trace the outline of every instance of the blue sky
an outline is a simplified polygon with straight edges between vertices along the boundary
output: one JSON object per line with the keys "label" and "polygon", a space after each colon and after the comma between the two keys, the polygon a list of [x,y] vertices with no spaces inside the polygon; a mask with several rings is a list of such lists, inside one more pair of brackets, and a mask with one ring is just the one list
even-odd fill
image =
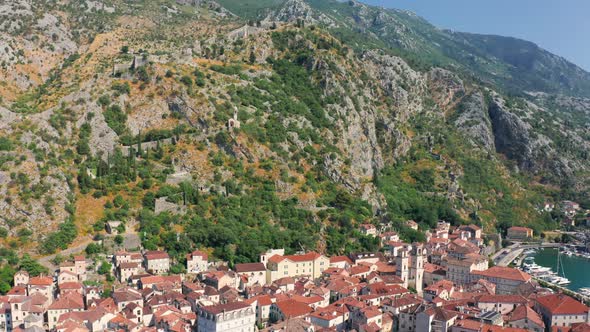
{"label": "blue sky", "polygon": [[425,18],[436,26],[460,31],[487,34],[495,34],[520,38],[534,42],[540,46],[575,63],[590,72],[590,0],[584,0],[361,0],[369,4],[410,10]]}

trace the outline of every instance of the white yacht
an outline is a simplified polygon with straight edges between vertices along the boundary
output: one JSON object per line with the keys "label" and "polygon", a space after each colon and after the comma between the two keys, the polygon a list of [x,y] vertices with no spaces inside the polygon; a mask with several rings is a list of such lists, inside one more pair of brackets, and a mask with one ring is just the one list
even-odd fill
{"label": "white yacht", "polygon": [[564,277],[556,276],[554,276],[548,279],[549,282],[559,285],[566,285],[572,282],[568,279]]}
{"label": "white yacht", "polygon": [[551,268],[538,265],[535,263],[531,263],[533,264],[524,264],[524,269],[533,274],[546,273],[552,270],[551,269]]}

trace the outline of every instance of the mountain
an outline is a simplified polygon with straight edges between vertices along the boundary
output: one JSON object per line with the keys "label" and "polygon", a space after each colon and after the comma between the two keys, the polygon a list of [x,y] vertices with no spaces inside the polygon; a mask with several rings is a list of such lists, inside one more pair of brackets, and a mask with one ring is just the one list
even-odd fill
{"label": "mountain", "polygon": [[[423,240],[424,232],[441,218],[455,224],[476,223],[489,232],[503,232],[512,225],[526,225],[538,232],[558,227],[559,215],[542,212],[545,201],[575,200],[588,205],[590,135],[588,73],[530,43],[514,39],[443,31],[411,13],[371,7],[355,1],[286,0],[245,1],[165,0],[69,0],[65,1],[21,0],[0,5],[0,38],[7,46],[0,50],[0,198],[0,242],[3,247],[45,255],[71,246],[78,247],[106,236],[106,246],[118,246],[103,230],[108,221],[122,221],[123,243],[141,243],[147,249],[166,248],[181,270],[184,254],[198,247],[231,262],[256,261],[258,253],[272,247],[285,247],[289,253],[305,248],[333,254],[376,249],[376,240],[362,235],[357,226],[368,222],[397,230],[406,241]],[[410,218],[421,224],[419,233],[404,225]]]}
{"label": "mountain", "polygon": [[[296,20],[305,8],[307,17],[313,21],[325,23],[335,35],[346,36],[357,35],[349,40],[366,44],[368,39],[372,39],[387,46],[408,52],[429,66],[442,66],[461,71],[468,71],[475,77],[483,82],[512,94],[521,94],[529,91],[564,94],[569,96],[590,97],[590,74],[572,63],[541,48],[530,42],[514,38],[498,36],[473,34],[439,29],[413,13],[406,11],[368,6],[357,1],[313,0],[309,1],[295,0],[276,0],[252,4],[247,1],[221,0],[219,2],[231,11],[250,19],[263,19],[278,13],[283,16],[271,17],[291,21]],[[246,6],[249,10],[243,11]]]}

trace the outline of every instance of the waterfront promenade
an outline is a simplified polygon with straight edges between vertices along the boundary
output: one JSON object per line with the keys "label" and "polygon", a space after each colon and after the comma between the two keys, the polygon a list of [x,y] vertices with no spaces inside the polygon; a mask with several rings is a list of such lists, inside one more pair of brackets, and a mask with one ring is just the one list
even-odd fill
{"label": "waterfront promenade", "polygon": [[516,259],[526,250],[536,248],[557,248],[562,244],[556,243],[524,243],[516,242],[511,245],[507,247],[500,250],[493,255],[491,257],[495,265],[505,267],[509,265]]}

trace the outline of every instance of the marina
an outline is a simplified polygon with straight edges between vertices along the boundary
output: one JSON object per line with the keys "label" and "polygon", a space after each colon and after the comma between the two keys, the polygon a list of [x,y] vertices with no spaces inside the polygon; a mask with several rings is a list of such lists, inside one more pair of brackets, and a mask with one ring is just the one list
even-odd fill
{"label": "marina", "polygon": [[523,252],[522,269],[533,276],[538,279],[579,293],[590,298],[590,279],[587,274],[590,270],[590,254],[577,252],[573,247],[563,247],[560,249],[551,248],[535,249],[529,249]]}

